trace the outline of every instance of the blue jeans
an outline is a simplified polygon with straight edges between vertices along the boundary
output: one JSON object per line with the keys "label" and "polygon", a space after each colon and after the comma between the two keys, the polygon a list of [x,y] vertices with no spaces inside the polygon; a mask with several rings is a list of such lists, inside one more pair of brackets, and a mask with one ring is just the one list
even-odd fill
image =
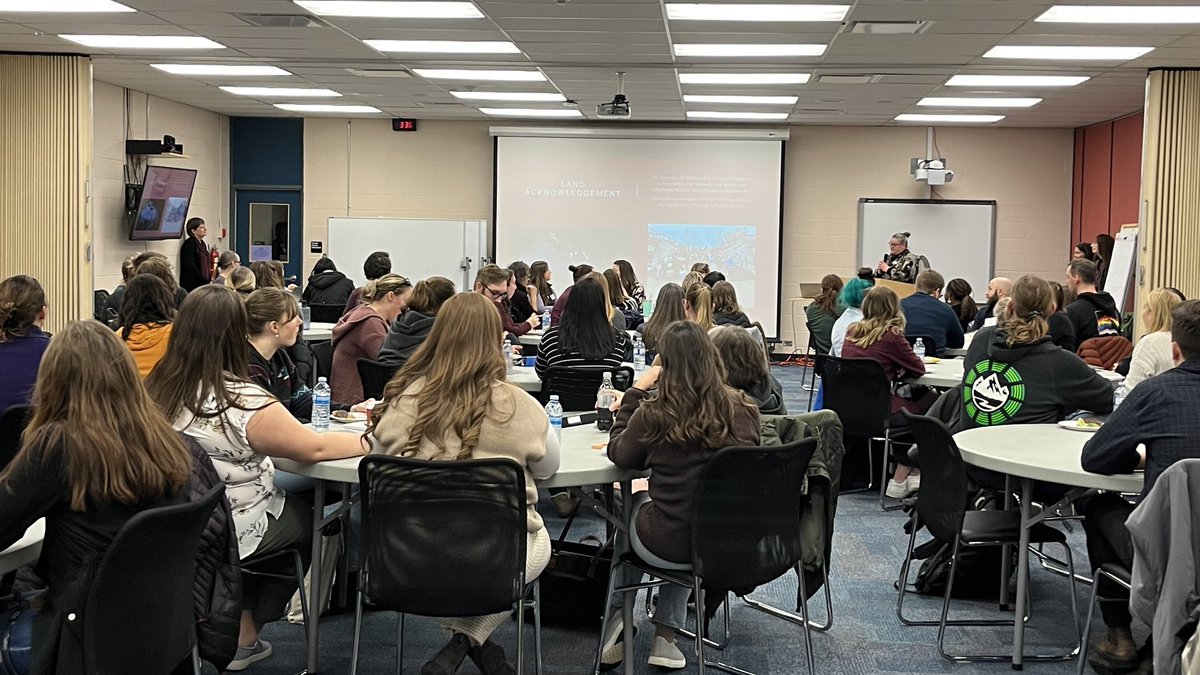
{"label": "blue jeans", "polygon": [[[652,619],[655,623],[677,630],[685,629],[687,618],[687,603],[691,592],[690,588],[670,583],[660,586],[657,605]],[[639,536],[635,525],[638,512],[650,500],[648,492],[642,492],[633,496],[631,526],[629,531],[631,548],[640,559],[653,566],[668,570],[690,570],[690,565],[667,561],[649,551],[644,545]],[[644,578],[640,571],[627,566],[622,566],[616,584],[623,585],[638,583]],[[614,594],[610,601],[610,614],[615,616],[622,606],[622,594]]]}

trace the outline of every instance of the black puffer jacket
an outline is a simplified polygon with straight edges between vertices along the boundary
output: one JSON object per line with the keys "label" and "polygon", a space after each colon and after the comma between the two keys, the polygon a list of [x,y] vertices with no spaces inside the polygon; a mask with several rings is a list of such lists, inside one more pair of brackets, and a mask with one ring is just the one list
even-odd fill
{"label": "black puffer jacket", "polygon": [[325,258],[317,262],[302,294],[302,300],[309,305],[337,305],[344,306],[355,287],[355,283],[333,267],[333,262]]}
{"label": "black puffer jacket", "polygon": [[[197,635],[199,655],[204,660],[213,664],[219,672],[224,670],[236,654],[238,643],[242,598],[242,579],[238,547],[230,508],[226,499],[221,498],[202,534],[197,556],[193,592],[197,622]],[[207,454],[192,438],[181,435],[195,462],[195,469],[191,474],[186,488],[188,501],[196,501],[205,495],[212,487],[223,484]]]}

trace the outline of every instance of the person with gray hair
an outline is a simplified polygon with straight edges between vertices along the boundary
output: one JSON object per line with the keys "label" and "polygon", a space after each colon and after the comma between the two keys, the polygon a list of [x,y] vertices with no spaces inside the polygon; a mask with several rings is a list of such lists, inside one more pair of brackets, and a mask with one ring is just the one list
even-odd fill
{"label": "person with gray hair", "polygon": [[213,279],[212,283],[221,285],[225,285],[225,279],[233,270],[240,266],[241,260],[239,255],[234,250],[225,250],[220,255],[218,259],[218,273],[217,277]]}
{"label": "person with gray hair", "polygon": [[898,232],[889,239],[889,251],[877,265],[873,273],[875,278],[881,278],[904,283],[915,283],[919,270],[919,257],[911,252],[908,247],[908,240],[911,234],[907,232]]}

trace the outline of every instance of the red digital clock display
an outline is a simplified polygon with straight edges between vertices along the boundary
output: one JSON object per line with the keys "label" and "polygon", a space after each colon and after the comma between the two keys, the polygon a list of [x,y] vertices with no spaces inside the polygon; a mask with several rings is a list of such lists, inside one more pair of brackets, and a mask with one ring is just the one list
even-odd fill
{"label": "red digital clock display", "polygon": [[392,127],[393,131],[415,132],[417,129],[417,119],[397,118],[392,119]]}

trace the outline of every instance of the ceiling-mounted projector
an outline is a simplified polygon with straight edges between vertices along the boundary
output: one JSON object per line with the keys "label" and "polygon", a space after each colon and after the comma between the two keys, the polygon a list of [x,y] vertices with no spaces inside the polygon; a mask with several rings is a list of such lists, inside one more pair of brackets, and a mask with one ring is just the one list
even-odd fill
{"label": "ceiling-mounted projector", "polygon": [[938,159],[924,159],[915,161],[915,167],[912,172],[915,182],[924,182],[932,186],[940,186],[952,181],[954,175],[952,171],[946,168],[945,161]]}
{"label": "ceiling-mounted projector", "polygon": [[597,105],[596,110],[596,115],[599,118],[612,119],[627,119],[631,118],[631,111],[630,102],[623,92],[623,84],[624,72],[618,72],[618,90],[611,101]]}

